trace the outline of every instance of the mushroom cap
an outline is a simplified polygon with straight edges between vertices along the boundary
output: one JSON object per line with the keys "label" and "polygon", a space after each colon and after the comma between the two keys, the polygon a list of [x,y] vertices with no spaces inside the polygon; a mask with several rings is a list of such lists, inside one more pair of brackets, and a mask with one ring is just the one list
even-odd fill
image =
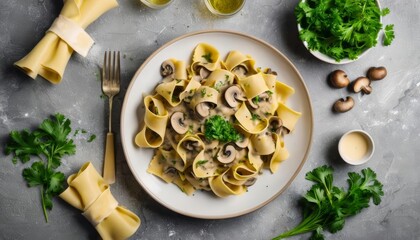
{"label": "mushroom cap", "polygon": [[185,149],[192,151],[198,151],[200,147],[200,146],[199,142],[195,141],[187,140],[183,142],[182,145]]}
{"label": "mushroom cap", "polygon": [[199,71],[199,74],[202,79],[205,79],[210,75],[211,71],[210,71],[206,68],[205,67],[201,67]]}
{"label": "mushroom cap", "polygon": [[170,119],[171,125],[175,132],[176,132],[179,134],[185,134],[188,130],[188,128],[186,124],[185,125],[185,120],[184,113],[182,112],[174,112],[171,117]]}
{"label": "mushroom cap", "polygon": [[174,71],[175,71],[175,67],[173,62],[171,60],[167,60],[162,63],[160,72],[163,77],[167,77],[168,76],[173,75]]}
{"label": "mushroom cap", "polygon": [[228,105],[229,106],[233,108],[238,106],[240,101],[242,102],[246,100],[246,99],[242,90],[238,85],[233,85],[226,89],[224,96],[225,100]]}
{"label": "mushroom cap", "polygon": [[235,142],[235,144],[238,148],[242,149],[247,147],[249,144],[249,138],[245,137],[244,137],[239,140]]}
{"label": "mushroom cap", "polygon": [[338,100],[334,103],[333,107],[336,112],[340,112],[341,113],[346,112],[352,109],[353,108],[355,103],[352,97],[348,95],[346,99],[342,98]]}
{"label": "mushroom cap", "polygon": [[240,78],[245,78],[248,73],[248,68],[245,64],[241,64],[237,66],[232,69],[232,72],[238,76]]}
{"label": "mushroom cap", "polygon": [[336,88],[343,88],[349,85],[350,83],[350,81],[346,73],[342,70],[336,70],[332,72],[329,77],[329,81],[332,86]]}
{"label": "mushroom cap", "polygon": [[230,144],[227,144],[221,149],[217,155],[217,160],[222,163],[226,164],[230,163],[235,160],[236,154],[236,150],[234,146]]}
{"label": "mushroom cap", "polygon": [[206,117],[210,114],[210,110],[211,108],[210,103],[206,102],[202,102],[198,104],[197,104],[195,108],[195,112],[201,117]]}
{"label": "mushroom cap", "polygon": [[361,91],[366,94],[370,94],[372,90],[371,85],[370,87],[371,81],[366,77],[358,77],[354,82],[353,86],[353,90],[356,94],[357,93]]}
{"label": "mushroom cap", "polygon": [[367,77],[371,80],[378,81],[376,80],[381,80],[387,76],[387,69],[385,67],[381,66],[382,67],[373,67],[369,68],[369,69],[367,73]]}
{"label": "mushroom cap", "polygon": [[248,186],[247,187],[254,185],[257,179],[258,178],[253,177],[251,178],[250,178],[244,182],[244,186]]}
{"label": "mushroom cap", "polygon": [[281,119],[275,116],[273,117],[271,117],[269,123],[270,129],[271,131],[277,133],[275,134],[280,134],[282,132],[283,122]]}

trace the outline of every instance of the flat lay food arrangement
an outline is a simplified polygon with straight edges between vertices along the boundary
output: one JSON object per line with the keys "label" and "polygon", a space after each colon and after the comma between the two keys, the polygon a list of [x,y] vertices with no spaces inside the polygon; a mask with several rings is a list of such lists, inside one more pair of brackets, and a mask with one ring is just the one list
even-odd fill
{"label": "flat lay food arrangement", "polygon": [[420,22],[419,1],[405,3],[373,0],[307,0],[285,1],[208,0],[192,1],[166,0],[67,0],[62,3],[43,1],[21,4],[1,3],[0,16],[3,40],[0,100],[2,167],[0,171],[1,239],[370,239],[419,239],[420,233],[419,208],[420,180],[416,158],[419,152],[420,80],[420,34],[409,27]]}

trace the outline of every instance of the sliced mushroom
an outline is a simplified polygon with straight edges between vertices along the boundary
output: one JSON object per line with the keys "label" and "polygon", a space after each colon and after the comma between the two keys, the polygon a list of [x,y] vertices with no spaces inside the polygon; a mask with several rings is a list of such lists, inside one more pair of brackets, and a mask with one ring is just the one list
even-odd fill
{"label": "sliced mushroom", "polygon": [[175,129],[173,130],[179,134],[184,134],[188,131],[188,127],[185,123],[185,118],[184,113],[180,112],[174,112],[172,115],[170,120],[172,128]]}
{"label": "sliced mushroom", "polygon": [[197,105],[195,108],[196,113],[201,117],[206,117],[210,114],[210,110],[211,108],[210,103],[206,102],[202,102],[198,104]]}
{"label": "sliced mushroom", "polygon": [[195,141],[191,141],[187,140],[183,142],[182,145],[184,148],[190,151],[198,151],[200,150],[200,146],[199,142]]}
{"label": "sliced mushroom", "polygon": [[240,78],[245,78],[248,73],[248,67],[245,65],[243,64],[241,64],[237,66],[232,69],[232,72],[238,76]]}
{"label": "sliced mushroom", "polygon": [[350,81],[346,73],[342,70],[336,70],[332,72],[329,77],[329,81],[332,86],[336,88],[343,88],[349,85]]}
{"label": "sliced mushroom", "polygon": [[165,77],[169,76],[173,74],[175,70],[175,67],[172,61],[171,60],[167,60],[163,62],[161,66],[161,71],[160,71],[162,76]]}
{"label": "sliced mushroom", "polygon": [[235,144],[238,148],[242,149],[247,147],[249,144],[249,138],[245,137],[242,137],[241,139],[235,142]]}
{"label": "sliced mushroom", "polygon": [[361,91],[365,94],[370,94],[372,91],[371,85],[370,87],[371,81],[366,77],[358,77],[354,82],[353,86],[353,90],[356,94],[357,93]]}
{"label": "sliced mushroom", "polygon": [[385,67],[381,66],[382,67],[373,67],[369,68],[368,73],[367,71],[367,76],[370,80],[374,80],[375,81],[377,80],[381,80],[386,77],[387,73],[387,71]]}
{"label": "sliced mushroom", "polygon": [[211,72],[207,69],[203,67],[201,67],[199,71],[200,77],[203,79],[207,79]]}
{"label": "sliced mushroom", "polygon": [[277,72],[274,71],[273,72],[271,68],[267,68],[264,72],[266,74],[271,74],[277,76],[278,75]]}
{"label": "sliced mushroom", "polygon": [[245,180],[244,186],[248,186],[247,187],[254,185],[257,179],[255,177],[251,177],[253,178],[249,178],[246,182]]}
{"label": "sliced mushroom", "polygon": [[236,154],[236,150],[234,146],[230,144],[227,144],[220,150],[217,156],[217,160],[222,163],[226,164],[230,163],[235,160]]}
{"label": "sliced mushroom", "polygon": [[247,102],[250,107],[254,109],[257,109],[258,108],[258,104],[255,103],[252,99],[248,99]]}
{"label": "sliced mushroom", "polygon": [[274,133],[279,134],[283,131],[282,130],[283,123],[281,119],[277,117],[272,117],[271,119],[270,117],[270,121],[269,123],[270,129],[268,129],[272,132],[276,132]]}
{"label": "sliced mushroom", "polygon": [[224,95],[226,103],[231,107],[233,108],[238,106],[240,101],[241,102],[242,102],[246,100],[246,99],[242,90],[239,86],[235,85],[233,85],[226,89],[226,90]]}
{"label": "sliced mushroom", "polygon": [[163,172],[166,174],[171,175],[169,176],[174,177],[177,173],[177,169],[171,166],[168,166]]}
{"label": "sliced mushroom", "polygon": [[353,98],[349,96],[348,95],[346,99],[342,98],[338,100],[334,103],[333,107],[335,111],[341,113],[346,112],[352,109],[353,108],[355,103],[354,102]]}

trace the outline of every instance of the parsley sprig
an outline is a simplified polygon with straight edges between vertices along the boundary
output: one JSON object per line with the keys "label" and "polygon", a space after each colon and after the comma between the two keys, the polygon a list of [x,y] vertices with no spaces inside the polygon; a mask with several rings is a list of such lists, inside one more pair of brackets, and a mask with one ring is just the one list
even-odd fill
{"label": "parsley sprig", "polygon": [[[333,58],[338,62],[345,58],[356,59],[366,50],[376,45],[378,34],[383,27],[380,21],[380,17],[390,13],[389,9],[385,8],[381,11],[377,5],[375,0],[353,0],[349,1],[337,0],[307,0],[299,3],[295,9],[295,14],[297,21],[302,28],[299,33],[300,39],[307,42],[309,49],[321,52]],[[386,46],[390,45],[395,36],[393,29],[393,25],[387,25],[384,29],[384,34],[383,44]]]}
{"label": "parsley sprig", "polygon": [[5,148],[5,155],[13,154],[12,160],[15,165],[19,159],[23,164],[27,163],[33,155],[40,160],[32,163],[31,167],[25,168],[22,174],[29,187],[39,186],[41,193],[41,199],[43,211],[46,222],[48,222],[48,218],[47,209],[51,210],[53,206],[52,201],[53,197],[61,193],[64,189],[65,178],[64,174],[56,170],[61,164],[61,159],[66,155],[71,155],[75,153],[76,147],[72,140],[68,138],[71,131],[70,120],[66,118],[61,114],[56,115],[43,121],[37,129],[31,132],[29,130],[15,131],[11,131],[10,136]]}
{"label": "parsley sprig", "polygon": [[348,182],[349,186],[347,192],[340,188],[333,185],[333,168],[328,166],[321,166],[306,174],[306,179],[315,183],[302,199],[303,211],[303,221],[293,229],[281,234],[272,240],[277,240],[309,232],[313,232],[311,239],[319,240],[324,238],[322,231],[327,228],[332,234],[338,231],[344,227],[346,217],[352,216],[360,213],[363,208],[369,207],[370,200],[373,199],[373,203],[377,205],[381,202],[381,198],[384,194],[382,190],[382,184],[376,178],[376,173],[369,168],[361,170],[361,174],[353,172],[348,173]]}

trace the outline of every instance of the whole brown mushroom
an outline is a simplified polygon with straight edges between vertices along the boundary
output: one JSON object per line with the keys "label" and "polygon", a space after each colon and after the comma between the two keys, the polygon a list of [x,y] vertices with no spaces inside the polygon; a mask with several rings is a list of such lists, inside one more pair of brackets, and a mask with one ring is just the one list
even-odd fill
{"label": "whole brown mushroom", "polygon": [[346,99],[342,98],[338,100],[334,103],[333,107],[336,112],[343,113],[348,111],[352,109],[353,108],[355,103],[352,97],[349,96],[348,95]]}
{"label": "whole brown mushroom", "polygon": [[385,67],[381,66],[382,67],[373,67],[369,68],[368,72],[367,73],[367,77],[371,80],[378,81],[376,80],[381,80],[387,76],[387,71]]}
{"label": "whole brown mushroom", "polygon": [[336,70],[332,72],[329,77],[329,81],[332,86],[336,88],[343,88],[349,85],[350,81],[346,73],[342,70]]}

